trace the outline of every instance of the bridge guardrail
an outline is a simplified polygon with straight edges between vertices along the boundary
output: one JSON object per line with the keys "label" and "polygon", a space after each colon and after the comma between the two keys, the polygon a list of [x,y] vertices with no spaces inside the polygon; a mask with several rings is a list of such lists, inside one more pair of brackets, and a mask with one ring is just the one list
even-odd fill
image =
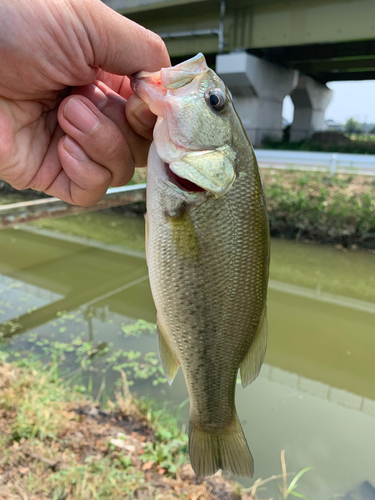
{"label": "bridge guardrail", "polygon": [[288,169],[305,170],[329,171],[332,176],[337,172],[361,174],[364,175],[375,175],[375,155],[369,155],[342,153],[308,152],[302,151],[274,150],[260,149],[256,148],[255,152],[258,162],[261,167]]}
{"label": "bridge guardrail", "polygon": [[113,207],[125,205],[133,203],[146,201],[146,184],[140,184],[136,185],[130,185],[108,189],[106,195],[96,204],[88,207],[69,204],[56,198],[50,197],[10,204],[0,205],[0,230],[4,228],[35,221],[46,218],[56,218],[74,214],[95,211]]}

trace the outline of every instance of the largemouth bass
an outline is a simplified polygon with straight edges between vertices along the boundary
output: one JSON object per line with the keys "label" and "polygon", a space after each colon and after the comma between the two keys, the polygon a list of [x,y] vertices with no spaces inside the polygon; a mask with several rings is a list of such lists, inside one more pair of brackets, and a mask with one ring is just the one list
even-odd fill
{"label": "largemouth bass", "polygon": [[160,358],[167,380],[171,383],[181,365],[190,397],[189,449],[192,468],[198,476],[210,475],[221,469],[243,476],[253,476],[253,460],[235,409],[235,386],[239,368],[243,387],[252,382],[258,376],[265,354],[267,334],[266,302],[269,262],[269,228],[264,192],[254,152],[233,105],[230,94],[221,79],[207,65],[203,55],[199,54],[190,60],[155,73],[140,72],[132,80],[132,87],[158,117],[148,161],[147,191],[146,249],[152,293],[156,307]]}

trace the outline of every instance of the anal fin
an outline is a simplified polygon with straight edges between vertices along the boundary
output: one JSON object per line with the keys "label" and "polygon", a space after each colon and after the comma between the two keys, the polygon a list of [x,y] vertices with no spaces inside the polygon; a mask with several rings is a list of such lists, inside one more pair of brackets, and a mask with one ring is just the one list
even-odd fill
{"label": "anal fin", "polygon": [[240,373],[242,386],[245,387],[255,380],[259,374],[265,355],[267,343],[268,326],[267,323],[267,312],[265,308],[261,322],[257,332],[252,342],[246,355],[240,365]]}
{"label": "anal fin", "polygon": [[172,351],[164,334],[163,334],[159,324],[157,324],[158,342],[158,350],[160,359],[163,369],[165,376],[167,379],[169,384],[171,385],[176,375],[180,365],[176,357]]}

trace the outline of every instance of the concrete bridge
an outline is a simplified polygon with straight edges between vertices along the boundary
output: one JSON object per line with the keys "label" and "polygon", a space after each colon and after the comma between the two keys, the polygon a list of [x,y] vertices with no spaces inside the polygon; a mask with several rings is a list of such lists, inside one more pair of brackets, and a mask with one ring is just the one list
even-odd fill
{"label": "concrete bridge", "polygon": [[166,42],[173,64],[201,52],[205,54],[208,62],[224,80],[231,90],[250,138],[255,145],[259,145],[265,136],[282,137],[282,107],[284,96],[291,95],[295,110],[291,133],[291,140],[299,140],[318,130],[324,129],[324,113],[332,97],[332,92],[325,84],[330,81],[375,79],[375,0],[166,0],[105,0],[106,4],[135,21],[160,34]]}

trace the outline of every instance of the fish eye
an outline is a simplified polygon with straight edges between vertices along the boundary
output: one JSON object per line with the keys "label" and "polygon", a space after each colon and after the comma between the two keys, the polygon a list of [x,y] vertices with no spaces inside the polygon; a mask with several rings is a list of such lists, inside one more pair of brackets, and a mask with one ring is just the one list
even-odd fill
{"label": "fish eye", "polygon": [[205,96],[206,100],[206,101],[210,106],[212,108],[217,111],[222,111],[226,105],[226,100],[225,96],[221,91],[217,89],[215,89],[208,91]]}

